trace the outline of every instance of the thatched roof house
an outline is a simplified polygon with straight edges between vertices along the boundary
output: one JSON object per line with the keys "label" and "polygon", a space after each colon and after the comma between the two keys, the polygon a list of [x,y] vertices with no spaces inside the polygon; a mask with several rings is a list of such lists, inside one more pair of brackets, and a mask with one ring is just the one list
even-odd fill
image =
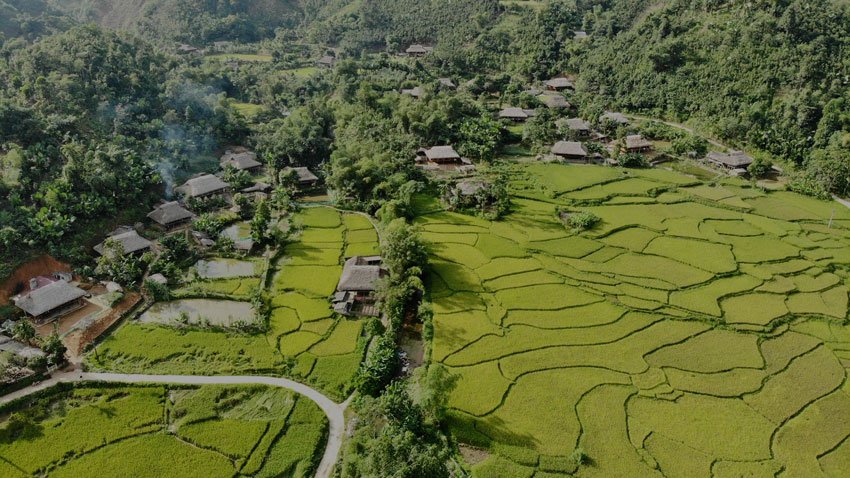
{"label": "thatched roof house", "polygon": [[483,181],[479,180],[468,180],[459,183],[456,185],[456,189],[457,193],[461,196],[473,196],[478,192],[486,188],[488,184]]}
{"label": "thatched roof house", "polygon": [[257,153],[250,151],[238,152],[228,151],[220,157],[220,165],[223,169],[230,165],[238,170],[245,170],[251,172],[256,172],[263,166],[257,159]]}
{"label": "thatched roof house", "polygon": [[199,48],[186,44],[180,44],[177,49],[177,53],[184,54],[197,53],[201,51]]}
{"label": "thatched roof house", "polygon": [[285,167],[282,171],[287,174],[291,171],[295,171],[298,176],[298,180],[300,185],[309,185],[314,184],[319,181],[319,178],[311,171],[306,167]]}
{"label": "thatched roof house", "polygon": [[171,201],[160,205],[146,216],[164,228],[169,229],[188,222],[194,219],[195,215],[191,212],[181,206],[179,202],[175,201]]}
{"label": "thatched roof house", "polygon": [[580,142],[568,141],[558,141],[551,149],[552,154],[564,159],[573,160],[583,160],[587,158],[588,153],[584,146]]}
{"label": "thatched roof house", "polygon": [[536,112],[531,109],[524,109],[516,107],[511,107],[503,109],[499,112],[499,117],[502,118],[517,122],[521,122],[525,121],[530,118],[536,116]]}
{"label": "thatched roof house", "polygon": [[653,143],[649,141],[642,137],[643,136],[638,134],[636,135],[630,135],[625,138],[624,143],[624,147],[625,151],[630,152],[642,152],[651,150],[653,147]]}
{"label": "thatched roof house", "polygon": [[410,56],[416,57],[420,57],[425,55],[433,51],[433,47],[429,47],[418,44],[411,44],[406,50],[406,54]]}
{"label": "thatched roof house", "polygon": [[337,288],[338,292],[349,292],[368,293],[377,290],[380,280],[386,276],[386,272],[381,266],[381,260],[380,256],[355,256],[346,260],[344,266]]}
{"label": "thatched roof house", "polygon": [[575,132],[580,135],[584,136],[589,135],[591,131],[591,127],[586,121],[581,118],[568,118],[570,119],[560,120],[556,123],[560,127],[564,127],[571,131]]}
{"label": "thatched roof house", "polygon": [[460,162],[462,157],[454,150],[452,146],[436,146],[424,151],[426,158],[430,161],[437,163]]}
{"label": "thatched roof house", "polygon": [[139,235],[136,230],[123,228],[112,232],[104,241],[93,248],[99,255],[105,255],[106,251],[106,243],[111,240],[119,242],[122,246],[125,255],[143,253],[153,249],[153,243],[147,239]]}
{"label": "thatched roof house", "polygon": [[336,61],[337,61],[335,57],[329,55],[325,55],[316,62],[317,66],[324,68],[332,68]]}
{"label": "thatched roof house", "polygon": [[556,94],[551,95],[541,94],[537,98],[546,105],[547,108],[570,108],[571,105],[564,96]]}
{"label": "thatched roof house", "polygon": [[452,90],[457,88],[457,85],[449,78],[439,78],[438,81],[443,87],[447,88]]}
{"label": "thatched roof house", "polygon": [[623,125],[630,125],[630,120],[620,113],[616,112],[608,112],[600,116],[599,121],[601,123],[608,121],[612,121],[618,124]]}
{"label": "thatched roof house", "polygon": [[729,151],[729,153],[723,153],[716,151],[710,151],[706,157],[707,160],[714,165],[726,169],[742,169],[748,167],[753,162],[753,158],[742,151]]}
{"label": "thatched roof house", "polygon": [[566,78],[561,77],[549,79],[543,82],[544,88],[555,91],[562,91],[567,89],[571,89],[574,87],[571,81]]}
{"label": "thatched roof house", "polygon": [[86,296],[87,292],[63,280],[59,280],[38,288],[19,298],[15,301],[15,305],[22,310],[29,316],[35,318],[46,318],[50,316],[62,315],[78,308],[82,305],[82,298]]}
{"label": "thatched roof house", "polygon": [[422,89],[418,86],[411,89],[402,89],[401,92],[402,95],[407,95],[411,96],[416,99],[420,98],[423,94]]}
{"label": "thatched roof house", "polygon": [[215,175],[205,173],[188,180],[185,184],[175,189],[189,197],[201,198],[225,193],[229,190],[229,185]]}

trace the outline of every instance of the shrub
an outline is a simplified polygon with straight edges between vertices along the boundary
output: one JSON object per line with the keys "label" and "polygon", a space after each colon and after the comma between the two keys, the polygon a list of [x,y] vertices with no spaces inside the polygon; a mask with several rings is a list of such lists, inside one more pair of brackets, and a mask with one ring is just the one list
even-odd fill
{"label": "shrub", "polygon": [[601,219],[598,215],[591,211],[580,211],[582,212],[568,213],[565,220],[568,225],[578,230],[586,230],[591,228],[601,220]]}

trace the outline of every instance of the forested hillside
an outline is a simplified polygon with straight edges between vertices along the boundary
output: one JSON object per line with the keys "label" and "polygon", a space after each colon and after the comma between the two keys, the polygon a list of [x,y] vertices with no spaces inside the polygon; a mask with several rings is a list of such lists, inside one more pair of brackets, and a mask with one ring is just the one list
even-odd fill
{"label": "forested hillside", "polygon": [[204,43],[220,40],[238,40],[244,42],[253,42],[273,36],[276,28],[295,28],[305,16],[298,0],[235,0],[224,2],[216,0],[1,0],[0,5],[0,30],[8,37],[24,36],[31,37],[67,29],[74,25],[93,23],[114,29],[125,30],[157,43],[174,42]]}
{"label": "forested hillside", "polygon": [[488,25],[500,9],[499,1],[493,0],[345,0],[307,0],[302,2],[306,12],[318,11],[327,17],[312,25],[312,39],[326,43],[338,44],[349,51],[367,47],[386,47],[393,52],[412,43],[433,43],[439,40],[459,47],[465,41]]}
{"label": "forested hillside", "polygon": [[82,253],[81,243],[101,233],[90,223],[108,221],[122,213],[132,216],[148,209],[150,201],[146,193],[165,176],[166,181],[174,170],[186,168],[196,154],[213,150],[221,142],[244,137],[240,122],[215,88],[191,82],[179,65],[141,40],[91,25],[53,36],[25,48],[3,49],[0,65],[0,149],[0,249],[4,261],[18,253],[35,247],[67,258]]}
{"label": "forested hillside", "polygon": [[[848,76],[850,72],[850,13],[846,3],[828,0],[739,2],[735,1],[698,2],[676,0],[647,10],[631,28],[614,37],[598,39],[572,67],[581,74],[580,90],[607,105],[679,120],[691,120],[707,132],[801,163],[811,157],[822,158],[828,149],[830,155],[844,155],[850,129]],[[610,28],[592,32],[601,36],[610,33]]]}

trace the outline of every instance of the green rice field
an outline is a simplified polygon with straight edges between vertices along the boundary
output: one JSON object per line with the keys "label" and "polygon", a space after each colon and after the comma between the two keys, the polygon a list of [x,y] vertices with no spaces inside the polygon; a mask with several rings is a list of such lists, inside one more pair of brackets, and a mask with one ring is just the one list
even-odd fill
{"label": "green rice field", "polygon": [[[845,476],[850,457],[850,389],[845,382],[850,362],[850,328],[847,324],[850,275],[850,211],[840,205],[782,192],[764,192],[739,179],[726,178],[713,185],[671,171],[518,163],[510,174],[514,210],[499,223],[439,210],[416,218],[430,244],[431,262],[428,291],[435,310],[432,357],[461,377],[450,399],[450,427],[457,442],[484,450],[486,459],[472,466],[472,475],[479,478],[514,476],[569,477]],[[594,228],[578,233],[564,225],[555,208],[570,211],[592,211],[602,219]]]}
{"label": "green rice field", "polygon": [[149,386],[81,386],[71,389],[55,388],[0,420],[0,476],[11,478],[41,476],[53,478],[76,478],[114,476],[157,477],[167,476],[246,477],[311,477],[322,454],[327,433],[327,418],[313,401],[286,390],[257,386],[205,386],[201,387]]}
{"label": "green rice field", "polygon": [[[293,220],[300,231],[273,262],[268,287],[264,290],[271,309],[266,330],[257,332],[178,326],[134,320],[127,322],[102,343],[97,356],[89,356],[87,364],[93,369],[116,372],[170,374],[239,374],[252,373],[288,376],[311,385],[334,399],[344,400],[350,390],[350,382],[364,355],[368,339],[363,334],[364,319],[342,317],[334,313],[329,298],[336,290],[345,256],[379,254],[378,236],[372,223],[361,215],[339,213],[330,207],[304,208]],[[261,287],[259,276],[197,280],[175,291],[177,295],[190,296],[209,294],[246,301]],[[202,317],[192,317],[190,324],[204,322]]]}

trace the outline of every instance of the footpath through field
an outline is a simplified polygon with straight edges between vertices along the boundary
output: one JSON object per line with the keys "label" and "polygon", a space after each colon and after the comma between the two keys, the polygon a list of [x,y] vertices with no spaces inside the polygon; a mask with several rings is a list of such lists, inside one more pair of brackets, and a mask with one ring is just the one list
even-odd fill
{"label": "footpath through field", "polygon": [[202,385],[218,384],[231,385],[265,385],[285,388],[305,396],[315,402],[325,413],[329,422],[329,435],[325,451],[316,473],[316,478],[329,478],[341,448],[345,426],[344,409],[348,406],[348,401],[341,404],[337,404],[319,392],[303,384],[283,378],[260,376],[207,376],[185,375],[147,375],[108,373],[90,373],[73,370],[54,373],[50,379],[1,397],[0,404],[4,404],[63,382],[101,381],[127,383],[150,383]]}

